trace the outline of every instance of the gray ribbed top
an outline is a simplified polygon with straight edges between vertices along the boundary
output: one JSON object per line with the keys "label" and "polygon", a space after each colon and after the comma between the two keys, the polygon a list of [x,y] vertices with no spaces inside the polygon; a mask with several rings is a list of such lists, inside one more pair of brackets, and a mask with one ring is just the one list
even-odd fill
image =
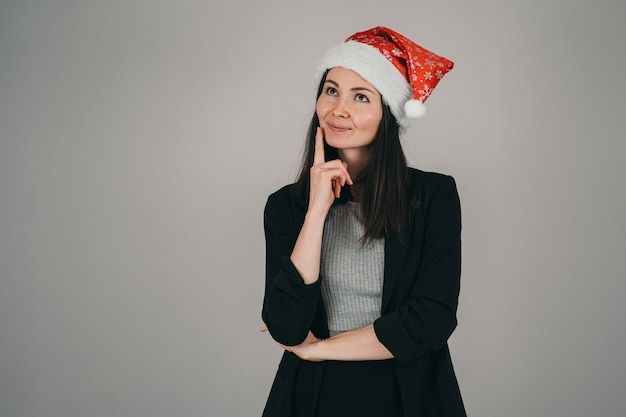
{"label": "gray ribbed top", "polygon": [[360,204],[352,202],[341,205],[334,205],[328,213],[325,224],[322,244],[320,272],[324,278],[321,284],[322,295],[327,309],[330,336],[346,331],[361,328],[373,323],[380,316],[384,270],[384,239],[379,239],[365,246],[359,240],[364,232],[364,227],[360,219]]}

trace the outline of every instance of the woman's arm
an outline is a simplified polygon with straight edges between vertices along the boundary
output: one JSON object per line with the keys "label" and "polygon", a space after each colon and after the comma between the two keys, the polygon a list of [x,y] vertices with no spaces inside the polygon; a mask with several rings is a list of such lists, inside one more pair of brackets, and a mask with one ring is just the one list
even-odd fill
{"label": "woman's arm", "polygon": [[316,315],[321,295],[320,288],[321,281],[317,280],[307,285],[290,258],[304,218],[304,209],[294,206],[294,198],[292,194],[292,187],[286,187],[273,194],[269,197],[264,210],[264,222],[266,247],[265,276],[265,290],[262,309],[262,319],[275,341],[288,345],[296,345],[304,341],[311,327]]}
{"label": "woman's arm", "polygon": [[348,361],[360,361],[392,359],[393,355],[378,339],[374,331],[373,324],[369,326],[356,330],[341,333],[328,339],[320,340],[316,338],[310,333],[302,344],[295,346],[290,346],[280,345],[285,349],[297,355],[302,359],[310,361],[323,361],[327,360]]}
{"label": "woman's arm", "polygon": [[290,258],[306,284],[317,282],[319,276],[321,249],[325,219],[335,199],[340,197],[341,188],[347,183],[353,184],[345,163],[339,160],[325,161],[323,131],[318,127],[315,139],[314,163],[311,169],[311,176],[309,203],[305,220]]}
{"label": "woman's arm", "polygon": [[304,341],[310,329],[317,310],[320,295],[319,282],[320,255],[325,218],[335,198],[339,196],[342,186],[352,182],[345,165],[339,160],[325,162],[323,150],[323,133],[318,129],[316,140],[314,165],[311,169],[311,178],[309,204],[304,219],[294,219],[293,202],[286,189],[269,197],[264,214],[266,242],[266,285],[262,316],[264,321],[275,340],[286,345],[298,345]]}

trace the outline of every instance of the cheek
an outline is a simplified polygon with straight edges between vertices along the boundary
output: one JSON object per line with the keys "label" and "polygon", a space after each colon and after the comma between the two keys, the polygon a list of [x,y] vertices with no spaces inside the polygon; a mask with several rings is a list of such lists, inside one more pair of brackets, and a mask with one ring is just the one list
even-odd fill
{"label": "cheek", "polygon": [[319,100],[318,100],[316,104],[316,112],[318,116],[318,118],[322,119],[328,111],[328,107],[323,101]]}
{"label": "cheek", "polygon": [[377,129],[382,119],[382,112],[380,113],[372,113],[364,116],[362,120],[364,126],[366,126],[370,129]]}

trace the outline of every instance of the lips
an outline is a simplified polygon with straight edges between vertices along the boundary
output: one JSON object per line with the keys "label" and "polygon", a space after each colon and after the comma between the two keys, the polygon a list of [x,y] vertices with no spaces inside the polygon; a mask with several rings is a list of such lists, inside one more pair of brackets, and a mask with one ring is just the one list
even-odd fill
{"label": "lips", "polygon": [[337,124],[333,123],[328,123],[328,126],[329,130],[340,133],[345,132],[351,130],[350,127]]}

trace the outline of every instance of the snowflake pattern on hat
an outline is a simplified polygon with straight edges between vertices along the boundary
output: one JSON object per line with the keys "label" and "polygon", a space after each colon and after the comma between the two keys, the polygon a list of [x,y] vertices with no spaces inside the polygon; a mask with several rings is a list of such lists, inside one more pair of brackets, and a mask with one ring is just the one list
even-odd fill
{"label": "snowflake pattern on hat", "polygon": [[[377,48],[396,68],[410,82],[414,95],[414,99],[424,103],[443,76],[453,68],[453,62],[422,47],[400,34],[386,27],[380,26],[350,36],[346,41],[354,40]],[[432,70],[438,68],[433,78]]]}

